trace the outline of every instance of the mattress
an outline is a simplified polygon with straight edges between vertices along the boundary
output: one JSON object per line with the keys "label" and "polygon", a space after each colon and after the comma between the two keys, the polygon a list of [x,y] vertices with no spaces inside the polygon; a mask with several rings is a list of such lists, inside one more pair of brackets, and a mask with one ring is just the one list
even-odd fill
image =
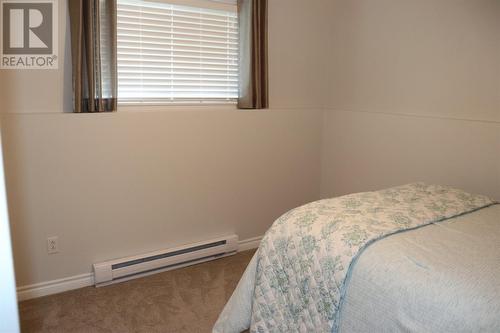
{"label": "mattress", "polygon": [[414,230],[393,235],[373,244],[357,259],[349,277],[344,303],[340,311],[339,332],[500,332],[500,205],[495,205],[462,216]]}

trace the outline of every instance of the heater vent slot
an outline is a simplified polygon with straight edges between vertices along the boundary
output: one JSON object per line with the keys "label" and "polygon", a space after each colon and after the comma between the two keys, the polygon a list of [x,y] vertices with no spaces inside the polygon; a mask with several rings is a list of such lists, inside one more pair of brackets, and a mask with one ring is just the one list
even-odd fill
{"label": "heater vent slot", "polygon": [[201,250],[223,245],[224,245],[228,242],[225,240],[221,241],[211,243],[195,246],[188,248],[174,251],[156,255],[151,256],[139,259],[127,261],[122,263],[118,263],[111,266],[113,270],[116,269],[130,266],[151,261],[170,257],[187,253]]}
{"label": "heater vent slot", "polygon": [[[196,259],[189,260],[182,263],[182,267],[184,267],[190,264],[195,264],[201,262],[217,259],[224,256],[225,255],[221,254],[219,255],[209,256]],[[141,274],[145,274],[154,273],[158,271],[173,269],[180,267],[181,264],[171,264],[173,265],[169,265],[141,272]],[[126,279],[130,277],[132,277],[136,274],[132,274],[128,275],[125,275],[119,278],[122,279]]]}

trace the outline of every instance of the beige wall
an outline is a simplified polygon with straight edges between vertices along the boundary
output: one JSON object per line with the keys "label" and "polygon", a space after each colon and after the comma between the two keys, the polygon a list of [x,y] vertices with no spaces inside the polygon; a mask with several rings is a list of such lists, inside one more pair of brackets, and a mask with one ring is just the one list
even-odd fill
{"label": "beige wall", "polygon": [[[293,207],[320,197],[373,189],[419,180],[451,184],[500,197],[500,16],[500,3],[495,0],[378,0],[270,0],[270,57],[271,109],[266,111],[239,111],[221,107],[199,108],[168,108],[145,111],[123,109],[113,114],[71,114],[71,88],[67,34],[61,34],[61,69],[57,71],[0,71],[0,93],[7,176],[18,284],[25,285],[90,272],[90,265],[96,261],[133,254],[235,232],[243,239],[261,235],[278,215]],[[59,235],[61,253],[46,255],[45,237]],[[65,1],[61,1],[61,23],[66,21]]]}
{"label": "beige wall", "polygon": [[496,0],[418,0],[356,0],[336,0],[332,17],[330,84],[328,107],[333,109],[351,111],[388,112],[458,118],[492,120],[500,121],[500,104],[499,87],[500,67],[499,56],[500,2]]}
{"label": "beige wall", "polygon": [[[6,164],[18,285],[25,285],[90,272],[93,262],[181,244],[235,232],[243,239],[262,235],[275,218],[290,208],[319,198],[320,183],[320,148],[323,95],[325,55],[318,51],[324,38],[319,32],[323,31],[327,16],[322,10],[327,1],[270,0],[270,80],[271,109],[264,111],[240,111],[223,107],[154,109],[149,111],[125,110],[112,114],[80,114],[62,113],[71,109],[70,74],[66,36],[61,36],[61,69],[57,71],[0,71],[0,79]],[[46,255],[46,237],[59,235],[60,254]],[[63,0],[60,6],[62,23],[66,15]]]}
{"label": "beige wall", "polygon": [[418,180],[459,186],[472,191],[485,193],[500,198],[500,2],[495,0],[468,1],[464,0],[400,0],[358,1],[336,0],[332,17],[330,86],[324,119],[322,158],[322,196],[326,197],[357,191],[369,190]]}
{"label": "beige wall", "polygon": [[331,111],[325,113],[322,182],[322,196],[329,197],[347,193],[378,189],[416,181],[454,185],[478,193],[488,194],[500,200],[500,123],[457,120],[384,114],[368,112]]}

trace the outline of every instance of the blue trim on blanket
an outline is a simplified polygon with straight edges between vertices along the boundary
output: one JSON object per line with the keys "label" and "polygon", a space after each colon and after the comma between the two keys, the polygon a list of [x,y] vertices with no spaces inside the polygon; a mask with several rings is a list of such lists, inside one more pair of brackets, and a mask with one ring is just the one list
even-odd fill
{"label": "blue trim on blanket", "polygon": [[448,218],[444,218],[426,223],[418,226],[406,229],[401,229],[394,232],[383,235],[377,238],[372,239],[359,249],[357,253],[350,262],[346,276],[341,287],[340,294],[339,306],[335,316],[334,322],[332,328],[332,333],[338,333],[339,327],[343,305],[348,284],[351,278],[352,273],[352,269],[356,263],[361,254],[371,245],[376,242],[385,238],[401,233],[411,231],[434,224],[440,223],[445,221],[469,214],[495,205],[499,205],[500,202],[494,202],[485,206],[468,211]]}

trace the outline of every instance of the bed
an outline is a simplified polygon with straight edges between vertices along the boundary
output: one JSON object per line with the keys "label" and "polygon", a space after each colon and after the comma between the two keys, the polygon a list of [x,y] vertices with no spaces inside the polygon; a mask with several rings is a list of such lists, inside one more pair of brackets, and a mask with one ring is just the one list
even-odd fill
{"label": "bed", "polygon": [[486,197],[443,186],[415,183],[380,191],[359,193],[332,199],[322,200],[299,207],[285,214],[276,221],[263,238],[260,246],[247,268],[236,289],[213,328],[213,333],[233,333],[249,329],[254,332],[500,332],[500,205]]}

